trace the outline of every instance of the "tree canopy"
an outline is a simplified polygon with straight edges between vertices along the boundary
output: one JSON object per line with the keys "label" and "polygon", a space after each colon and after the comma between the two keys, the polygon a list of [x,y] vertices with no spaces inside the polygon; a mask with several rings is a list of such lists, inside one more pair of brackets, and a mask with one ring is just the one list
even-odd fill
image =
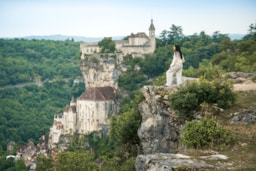
{"label": "tree canopy", "polygon": [[112,39],[111,37],[107,37],[102,40],[98,42],[98,46],[101,48],[101,52],[104,53],[114,53],[115,51],[115,43]]}

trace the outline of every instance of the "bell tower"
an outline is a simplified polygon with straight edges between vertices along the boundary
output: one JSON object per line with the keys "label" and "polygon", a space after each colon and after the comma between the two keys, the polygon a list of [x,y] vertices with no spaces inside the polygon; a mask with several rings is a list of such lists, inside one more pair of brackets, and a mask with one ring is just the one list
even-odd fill
{"label": "bell tower", "polygon": [[151,19],[151,23],[149,29],[149,38],[152,39],[152,38],[155,39],[155,28],[153,23],[153,19]]}
{"label": "bell tower", "polygon": [[155,33],[155,27],[153,23],[153,19],[151,19],[151,23],[149,29],[149,37],[151,45],[151,51],[154,52],[156,48],[156,44]]}

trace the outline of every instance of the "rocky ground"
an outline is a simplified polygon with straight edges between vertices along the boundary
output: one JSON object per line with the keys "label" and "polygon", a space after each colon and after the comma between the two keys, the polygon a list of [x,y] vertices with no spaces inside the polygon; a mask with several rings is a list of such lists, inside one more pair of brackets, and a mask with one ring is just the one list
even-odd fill
{"label": "rocky ground", "polygon": [[256,74],[255,73],[251,73],[235,72],[231,72],[227,74],[227,76],[228,80],[232,81],[234,86],[234,90],[239,91],[245,91],[256,90],[256,81],[255,83],[256,78]]}

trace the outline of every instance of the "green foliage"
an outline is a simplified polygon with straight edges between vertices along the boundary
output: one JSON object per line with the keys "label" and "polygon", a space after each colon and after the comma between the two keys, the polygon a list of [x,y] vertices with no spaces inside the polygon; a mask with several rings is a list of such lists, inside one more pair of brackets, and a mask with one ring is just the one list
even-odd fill
{"label": "green foliage", "polygon": [[218,127],[218,126],[214,119],[206,117],[202,119],[198,121],[198,120],[187,122],[186,126],[183,132],[181,140],[188,147],[190,147],[198,149],[199,148],[212,148],[216,146],[220,146],[223,145],[227,146],[234,145],[235,141],[234,137],[231,132],[226,129]]}
{"label": "green foliage", "polygon": [[226,71],[230,71],[235,72],[233,71],[250,72],[256,72],[256,39],[255,25],[250,25],[250,33],[247,35],[241,40],[237,41],[223,40],[220,44],[222,48],[222,51],[213,55],[211,60],[214,65],[217,65]]}
{"label": "green foliage", "polygon": [[25,165],[23,160],[14,161],[14,159],[12,158],[8,159],[7,160],[5,156],[0,156],[0,170],[3,171],[27,171],[28,169]]}
{"label": "green foliage", "polygon": [[232,90],[231,86],[229,83],[217,80],[212,81],[200,80],[202,81],[192,83],[192,84],[180,87],[177,91],[169,95],[169,100],[170,104],[173,108],[175,110],[180,114],[180,116],[188,118],[192,118],[193,111],[197,109],[204,102],[212,104],[216,103],[218,107],[225,108],[231,107],[234,103],[235,99],[235,94]]}
{"label": "green foliage", "polygon": [[120,76],[119,75],[118,83],[119,87],[129,91],[133,91],[141,87],[147,83],[147,78],[138,72],[134,71],[130,71],[132,72],[128,72]]}
{"label": "green foliage", "polygon": [[115,51],[115,43],[112,39],[111,37],[109,38],[105,38],[102,40],[98,42],[98,46],[101,48],[101,52],[104,53],[114,53]]}
{"label": "green foliage", "polygon": [[198,69],[194,69],[193,67],[189,67],[188,69],[183,71],[183,75],[196,78],[203,78],[209,80],[220,79],[222,76],[224,72],[224,71],[220,69],[220,67],[212,65],[207,59],[203,59],[201,63],[200,64]]}
{"label": "green foliage", "polygon": [[92,155],[94,154],[88,151],[80,153],[79,151],[75,152],[70,152],[66,151],[68,152],[62,152],[57,155],[57,159],[56,168],[57,171],[94,171],[94,170],[96,171],[98,167],[97,166],[93,161],[94,156]]}
{"label": "green foliage", "polygon": [[[53,115],[59,112],[61,112],[72,96],[78,97],[84,89],[84,84],[80,83],[81,84],[72,85],[73,78],[81,75],[78,62],[79,56],[79,43],[70,41],[33,40],[15,39],[8,40],[4,39],[0,39],[0,66],[1,70],[0,77],[1,77],[0,86],[5,86],[0,88],[0,97],[1,101],[0,106],[1,109],[0,114],[0,143],[1,149],[5,150],[8,141],[14,141],[19,144],[26,143],[28,139],[38,140],[39,137],[49,131],[49,127],[52,123]],[[34,80],[43,80],[43,86],[36,86]],[[64,78],[69,78],[70,80],[69,84],[63,81]],[[13,85],[23,83],[23,85]]]}
{"label": "green foliage", "polygon": [[[0,106],[0,130],[1,142],[2,149],[6,149],[7,140],[16,142],[18,144],[25,143],[31,138],[37,141],[39,137],[48,132],[53,120],[53,115],[57,113],[62,112],[66,104],[68,104],[72,96],[77,94],[71,94],[73,90],[73,93],[77,86],[71,87],[63,81],[57,81],[55,82],[47,82],[42,86],[31,85],[20,88],[12,88],[0,89],[0,97],[1,101]],[[76,90],[75,92],[80,95],[84,89]]]}
{"label": "green foliage", "polygon": [[256,41],[256,23],[253,23],[249,25],[249,33],[242,39],[247,40],[252,40]]}
{"label": "green foliage", "polygon": [[119,114],[121,115],[119,116],[113,116],[111,119],[111,130],[110,134],[112,140],[113,138],[117,143],[126,144],[129,146],[132,145],[137,144],[139,143],[139,139],[137,135],[137,131],[141,123],[141,116],[138,110],[138,106],[139,102],[143,99],[143,95],[141,94],[139,94],[135,96],[135,97],[131,102],[131,107],[129,104],[127,108],[126,109],[128,110],[121,110],[124,112]]}
{"label": "green foliage", "polygon": [[54,166],[54,162],[52,157],[50,155],[49,157],[43,156],[42,155],[38,157],[37,160],[37,164],[36,171],[47,171],[45,170],[51,171],[55,171]]}
{"label": "green foliage", "polygon": [[1,70],[0,77],[2,78],[0,82],[0,86],[11,84],[15,84],[34,81],[34,79],[39,78],[43,80],[48,79],[59,78],[67,78],[79,76],[81,75],[78,62],[79,56],[79,43],[70,41],[62,41],[40,40],[36,40],[12,39],[13,40],[0,39],[0,58],[1,62],[0,65]]}
{"label": "green foliage", "polygon": [[43,171],[47,170],[52,171],[97,171],[99,170],[97,165],[94,162],[94,156],[92,152],[88,151],[78,152],[80,151],[69,152],[71,151],[64,151],[66,152],[61,152],[57,154],[56,160],[54,160],[50,157],[40,156],[38,159],[36,171]]}

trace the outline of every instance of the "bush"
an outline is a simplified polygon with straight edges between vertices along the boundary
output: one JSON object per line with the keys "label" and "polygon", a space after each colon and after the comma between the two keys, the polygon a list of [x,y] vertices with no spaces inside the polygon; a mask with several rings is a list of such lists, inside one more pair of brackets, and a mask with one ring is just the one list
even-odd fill
{"label": "bush", "polygon": [[207,148],[222,145],[233,145],[235,141],[233,136],[230,131],[227,130],[223,128],[219,128],[213,118],[210,119],[206,117],[199,121],[195,120],[187,123],[185,128],[183,132],[181,140],[187,147],[200,148]]}
{"label": "bush", "polygon": [[172,106],[174,110],[178,111],[179,115],[188,118],[192,118],[192,112],[198,109],[199,105],[203,103],[215,104],[216,103],[218,107],[225,108],[231,107],[234,103],[235,99],[235,94],[232,90],[232,89],[231,85],[226,82],[216,81],[212,81],[200,80],[202,81],[192,83],[192,84],[180,87],[177,91],[169,95],[169,98],[170,106]]}

